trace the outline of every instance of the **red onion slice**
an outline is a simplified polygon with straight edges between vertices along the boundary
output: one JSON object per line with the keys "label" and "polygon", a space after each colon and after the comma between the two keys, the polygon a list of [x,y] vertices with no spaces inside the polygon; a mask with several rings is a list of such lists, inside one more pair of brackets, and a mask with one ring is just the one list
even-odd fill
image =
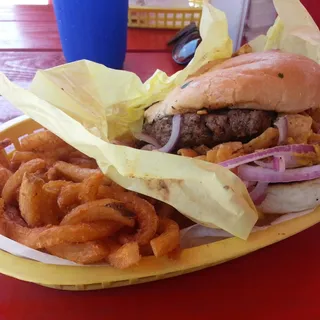
{"label": "red onion slice", "polygon": [[251,182],[250,183],[250,184],[247,188],[247,190],[249,193],[253,191],[255,188],[257,184],[257,182],[253,181]]}
{"label": "red onion slice", "polygon": [[[280,156],[278,156],[282,158],[286,169],[289,168],[295,168],[299,167],[298,161],[297,161],[295,156],[288,154],[284,154]],[[261,160],[254,161],[254,163],[259,166],[264,168],[275,169],[274,159],[273,161],[266,162]]]}
{"label": "red onion slice", "polygon": [[271,169],[254,166],[245,164],[238,167],[238,175],[242,180],[249,181],[253,181],[273,183],[282,183],[304,181],[316,179],[320,177],[320,165],[318,165],[293,169],[288,169],[283,172],[275,171]]}
{"label": "red onion slice", "polygon": [[267,162],[259,160],[253,162],[257,165],[261,167],[283,172],[285,170],[286,166],[286,164],[283,156],[274,156],[272,161]]}
{"label": "red onion slice", "polygon": [[274,125],[278,128],[279,132],[279,136],[278,145],[286,143],[287,139],[288,131],[288,124],[287,117],[285,116],[281,116],[283,117],[279,117],[275,122]]}
{"label": "red onion slice", "polygon": [[280,172],[284,172],[286,168],[286,165],[285,160],[283,156],[274,156],[273,161],[273,169]]}
{"label": "red onion slice", "polygon": [[287,154],[283,155],[283,156],[285,163],[285,167],[288,168],[294,168],[301,167],[298,162],[295,156],[294,155]]}
{"label": "red onion slice", "polygon": [[254,161],[255,164],[261,167],[266,168],[273,169],[274,167],[273,161],[269,161],[267,162],[260,160],[256,160],[258,161]]}
{"label": "red onion slice", "polygon": [[152,151],[157,149],[156,146],[152,145],[153,144],[148,144],[144,146],[140,149],[143,150]]}
{"label": "red onion slice", "polygon": [[246,164],[252,162],[269,157],[277,155],[279,156],[292,155],[292,153],[306,153],[315,151],[313,145],[298,144],[289,145],[279,146],[263,150],[250,154],[242,156],[232,159],[219,163],[219,165],[223,166],[229,169],[231,169],[243,164]]}
{"label": "red onion slice", "polygon": [[174,115],[172,121],[172,128],[171,135],[167,143],[162,147],[157,150],[158,151],[168,153],[172,151],[178,141],[180,135],[181,127],[181,122],[182,118],[180,114],[178,115]]}
{"label": "red onion slice", "polygon": [[250,193],[251,198],[255,205],[259,205],[265,200],[266,196],[266,192],[268,187],[268,183],[266,182],[258,182],[256,186]]}
{"label": "red onion slice", "polygon": [[134,137],[139,140],[142,141],[147,142],[147,143],[152,145],[157,149],[161,147],[157,140],[149,135],[142,133],[134,133]]}
{"label": "red onion slice", "polygon": [[248,181],[243,181],[243,182],[247,188],[248,189],[254,187],[256,184],[256,182]]}

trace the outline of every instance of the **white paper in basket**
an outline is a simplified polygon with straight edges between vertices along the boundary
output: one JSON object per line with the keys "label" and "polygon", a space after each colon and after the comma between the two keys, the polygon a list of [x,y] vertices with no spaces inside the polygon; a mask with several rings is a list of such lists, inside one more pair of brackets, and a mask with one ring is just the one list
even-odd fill
{"label": "white paper in basket", "polygon": [[63,265],[77,265],[77,264],[71,261],[50,255],[30,248],[1,235],[0,236],[0,249],[7,252],[19,257],[27,258],[33,260],[48,264]]}
{"label": "white paper in basket", "polygon": [[[231,234],[221,229],[214,229],[205,227],[197,224],[189,227],[185,229],[181,230],[181,248],[185,249],[188,248],[194,247],[211,243],[218,241],[222,239],[233,237]],[[263,226],[256,226],[252,229],[252,233],[265,230],[273,226],[281,223],[287,221],[300,217],[312,212],[316,208],[300,212],[290,213],[285,214],[271,222],[270,224]]]}

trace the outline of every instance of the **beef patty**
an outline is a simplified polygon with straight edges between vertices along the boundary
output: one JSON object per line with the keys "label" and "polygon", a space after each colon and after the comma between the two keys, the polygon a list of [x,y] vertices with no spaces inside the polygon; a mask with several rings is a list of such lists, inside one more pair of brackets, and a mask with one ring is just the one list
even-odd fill
{"label": "beef patty", "polygon": [[[195,113],[187,113],[182,115],[181,130],[180,137],[175,149],[204,145],[211,147],[224,142],[235,141],[239,141],[246,142],[264,132],[269,127],[272,125],[277,113],[267,111],[240,109],[223,109],[225,110],[203,115],[199,115]],[[172,116],[168,116],[157,120],[150,124],[144,123],[143,132],[155,138],[162,146],[166,144],[171,134],[172,124]]]}

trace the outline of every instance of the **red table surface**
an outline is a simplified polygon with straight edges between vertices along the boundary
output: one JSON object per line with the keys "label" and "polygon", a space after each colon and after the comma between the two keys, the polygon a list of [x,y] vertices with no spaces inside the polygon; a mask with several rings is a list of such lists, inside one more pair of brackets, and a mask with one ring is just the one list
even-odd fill
{"label": "red table surface", "polygon": [[[171,279],[135,286],[87,292],[71,292],[55,290],[24,282],[0,275],[0,320],[75,319],[185,319],[320,319],[320,306],[318,302],[320,279],[318,272],[320,267],[319,244],[320,224],[281,242],[251,254],[221,265],[191,274]],[[11,80],[25,87],[29,84],[36,70],[62,64],[64,60],[61,52],[51,7],[18,6],[20,7],[0,8],[0,71],[5,72]],[[125,69],[135,72],[144,80],[150,76],[157,67],[171,74],[180,68],[171,61],[165,43],[175,31],[133,30],[129,31],[127,55]],[[0,123],[20,114],[1,98],[0,103]],[[318,0],[304,0],[303,2],[319,24],[320,20],[320,12],[317,8]]]}
{"label": "red table surface", "polygon": [[[25,5],[6,7],[2,7],[0,2],[0,20],[1,26],[0,30],[1,40],[1,50],[32,50],[61,51],[61,46],[58,33],[52,6],[35,6]],[[177,31],[173,30],[165,30],[157,29],[152,32],[148,29],[142,29],[128,28],[128,37],[127,48],[128,52],[155,51],[159,52],[162,51],[169,52],[170,48],[166,44]]]}

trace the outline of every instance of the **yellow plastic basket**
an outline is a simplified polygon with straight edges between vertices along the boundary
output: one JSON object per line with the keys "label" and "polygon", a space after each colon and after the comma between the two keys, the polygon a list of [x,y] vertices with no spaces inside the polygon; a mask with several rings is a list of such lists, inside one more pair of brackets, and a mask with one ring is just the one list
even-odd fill
{"label": "yellow plastic basket", "polygon": [[170,8],[148,7],[133,6],[129,7],[128,22],[128,27],[139,28],[146,28],[169,29],[181,29],[189,24],[194,21],[198,27],[201,19],[202,7],[202,0],[189,0],[190,8]]}
{"label": "yellow plastic basket", "polygon": [[[312,226],[320,221],[320,210],[318,209],[312,213],[299,218],[276,225],[264,231],[257,232],[251,235],[247,241],[236,238],[231,238],[206,245],[199,246],[194,248],[183,250],[181,256],[176,260],[171,260],[167,258],[144,257],[138,266],[125,270],[119,270],[106,266],[66,266],[45,264],[16,256],[0,250],[0,273],[22,280],[57,289],[80,291],[85,290],[91,290],[108,288],[131,285],[164,279],[192,272],[226,262],[282,240]],[[16,146],[20,137],[39,129],[40,125],[27,117],[23,116],[6,123],[0,127],[0,139],[10,138]]]}

